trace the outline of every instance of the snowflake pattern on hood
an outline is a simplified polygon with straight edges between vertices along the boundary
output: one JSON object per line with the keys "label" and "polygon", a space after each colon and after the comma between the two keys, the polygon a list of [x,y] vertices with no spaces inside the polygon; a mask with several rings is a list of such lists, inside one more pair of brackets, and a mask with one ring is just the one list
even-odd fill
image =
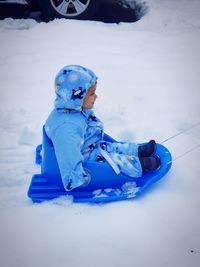
{"label": "snowflake pattern on hood", "polygon": [[55,79],[55,94],[56,92],[55,108],[60,111],[65,111],[66,109],[70,110],[74,110],[81,111],[84,98],[86,95],[89,88],[93,86],[97,80],[97,76],[94,73],[94,72],[87,68],[77,65],[67,65],[58,72]]}

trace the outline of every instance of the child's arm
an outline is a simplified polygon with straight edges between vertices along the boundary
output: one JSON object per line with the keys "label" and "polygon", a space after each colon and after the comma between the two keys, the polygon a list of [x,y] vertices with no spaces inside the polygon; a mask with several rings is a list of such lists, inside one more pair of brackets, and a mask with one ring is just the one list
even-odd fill
{"label": "child's arm", "polygon": [[55,132],[52,139],[59,168],[64,187],[67,192],[75,188],[87,183],[90,178],[84,170],[82,165],[83,157],[81,153],[81,144],[83,141],[84,136],[84,132],[80,128],[79,126],[73,123],[65,123],[58,127]]}

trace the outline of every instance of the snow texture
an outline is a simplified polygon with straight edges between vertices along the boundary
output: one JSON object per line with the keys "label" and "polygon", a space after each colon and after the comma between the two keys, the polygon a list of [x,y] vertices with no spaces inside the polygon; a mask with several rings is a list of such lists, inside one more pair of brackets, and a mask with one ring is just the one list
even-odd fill
{"label": "snow texture", "polygon": [[[199,162],[200,154],[200,78],[199,74],[200,64],[200,18],[200,0],[149,0],[145,3],[148,7],[148,13],[135,23],[105,24],[100,22],[57,19],[48,23],[38,23],[33,20],[19,20],[7,19],[0,21],[0,37],[1,41],[0,58],[0,132],[1,138],[0,151],[0,267],[26,267],[41,266],[78,267],[82,266],[93,267],[133,267],[165,267],[200,267],[200,219],[199,210],[200,166]],[[54,89],[54,76],[61,67],[68,64],[81,64],[93,69],[98,76],[98,99],[95,105],[95,114],[104,121],[106,132],[118,140],[140,142],[155,138],[157,142],[165,144],[172,153],[174,161],[170,173],[152,187],[138,199],[118,202],[102,205],[73,204],[71,197],[64,197],[40,204],[33,204],[26,195],[32,175],[41,171],[34,164],[35,146],[41,142],[42,126],[53,106],[55,94]],[[111,189],[93,193],[97,196],[112,193]],[[133,190],[134,185],[128,185],[121,190]]]}

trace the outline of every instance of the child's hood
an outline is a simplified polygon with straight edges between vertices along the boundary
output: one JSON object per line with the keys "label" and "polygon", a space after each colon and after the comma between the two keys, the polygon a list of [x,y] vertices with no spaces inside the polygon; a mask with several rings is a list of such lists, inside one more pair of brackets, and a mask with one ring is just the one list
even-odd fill
{"label": "child's hood", "polygon": [[55,91],[56,95],[55,106],[56,109],[61,111],[67,109],[81,111],[84,98],[89,88],[93,86],[95,83],[97,79],[97,77],[94,73],[94,72],[87,68],[77,65],[68,65],[61,69],[56,76],[55,81]]}

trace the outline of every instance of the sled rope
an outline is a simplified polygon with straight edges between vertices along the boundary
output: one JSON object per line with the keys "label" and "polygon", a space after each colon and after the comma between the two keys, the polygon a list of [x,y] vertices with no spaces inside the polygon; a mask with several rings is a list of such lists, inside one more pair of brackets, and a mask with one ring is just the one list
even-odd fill
{"label": "sled rope", "polygon": [[174,161],[185,156],[186,155],[200,147],[200,144],[187,151],[182,154],[183,155],[178,156],[172,160]]}
{"label": "sled rope", "polygon": [[190,127],[184,130],[183,130],[180,132],[176,134],[175,134],[161,142],[161,144],[162,144],[180,135],[196,127],[200,125],[200,122],[197,123]]}
{"label": "sled rope", "polygon": [[[190,130],[194,128],[195,128],[200,125],[200,122],[197,122],[197,123],[186,129],[181,131],[181,132],[178,133],[173,135],[161,142],[161,144],[165,143],[170,140],[171,140],[176,137],[184,133],[185,133]],[[188,150],[182,154],[176,157],[166,164],[169,164],[179,159],[184,157],[186,155],[199,148],[200,146],[200,144],[199,144]]]}
{"label": "sled rope", "polygon": [[168,164],[169,164],[179,159],[184,157],[186,155],[199,148],[200,148],[200,144],[192,148],[180,155],[176,157],[167,163]]}

